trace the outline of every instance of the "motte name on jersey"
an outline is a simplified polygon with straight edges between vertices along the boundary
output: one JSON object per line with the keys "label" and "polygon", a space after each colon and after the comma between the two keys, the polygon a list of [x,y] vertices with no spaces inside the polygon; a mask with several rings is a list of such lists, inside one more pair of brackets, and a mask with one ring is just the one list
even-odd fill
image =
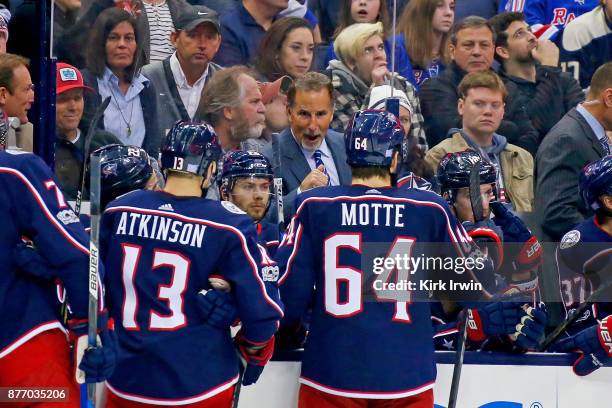
{"label": "motte name on jersey", "polygon": [[405,204],[387,203],[342,203],[342,226],[392,226],[400,228],[404,227],[403,216],[403,212],[405,208]]}
{"label": "motte name on jersey", "polygon": [[134,236],[165,241],[173,243],[176,242],[201,249],[206,226],[200,224],[183,222],[178,220],[161,216],[127,212],[122,212],[115,234],[120,235]]}

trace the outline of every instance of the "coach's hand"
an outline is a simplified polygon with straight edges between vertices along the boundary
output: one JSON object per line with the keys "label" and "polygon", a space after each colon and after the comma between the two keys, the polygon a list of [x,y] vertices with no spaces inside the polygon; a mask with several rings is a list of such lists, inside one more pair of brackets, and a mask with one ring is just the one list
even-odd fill
{"label": "coach's hand", "polygon": [[328,176],[324,172],[324,166],[320,165],[315,169],[310,172],[304,179],[300,185],[300,190],[303,192],[316,187],[328,186]]}

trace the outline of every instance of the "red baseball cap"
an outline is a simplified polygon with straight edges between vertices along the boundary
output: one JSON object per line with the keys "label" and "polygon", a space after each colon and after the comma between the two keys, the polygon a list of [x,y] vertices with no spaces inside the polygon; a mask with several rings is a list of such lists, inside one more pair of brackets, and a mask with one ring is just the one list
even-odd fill
{"label": "red baseball cap", "polygon": [[81,73],[78,69],[73,66],[66,63],[59,62],[61,63],[57,63],[56,84],[56,96],[64,92],[74,89],[82,89],[91,91],[95,91],[89,87],[84,85],[83,78]]}
{"label": "red baseball cap", "polygon": [[282,94],[286,94],[293,81],[290,76],[283,76],[273,82],[258,82],[259,89],[262,95],[262,101],[264,105],[271,103],[275,97],[282,93]]}

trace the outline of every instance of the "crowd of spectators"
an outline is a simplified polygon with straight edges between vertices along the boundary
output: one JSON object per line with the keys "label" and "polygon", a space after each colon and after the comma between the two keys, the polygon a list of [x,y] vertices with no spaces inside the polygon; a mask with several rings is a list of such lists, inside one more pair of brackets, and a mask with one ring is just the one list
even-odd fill
{"label": "crowd of spectators", "polygon": [[[384,108],[385,100],[392,96],[400,98],[400,118],[406,132],[403,167],[435,184],[435,169],[445,153],[472,149],[498,168],[497,198],[516,213],[532,213],[545,238],[557,241],[576,224],[593,214],[579,199],[577,181],[581,167],[610,153],[612,128],[612,0],[559,1],[554,11],[546,0],[415,0],[397,1],[396,27],[392,26],[393,0],[54,0],[53,51],[57,57],[55,171],[68,198],[75,198],[87,131],[97,108],[109,97],[110,102],[92,135],[93,148],[114,142],[141,147],[156,158],[165,134],[177,120],[204,120],[213,127],[224,150],[251,148],[267,155],[284,184],[285,217],[291,216],[296,195],[317,186],[350,184],[342,133],[353,114],[362,108]],[[7,130],[0,141],[4,146],[32,150],[32,128],[28,129],[27,112],[34,100],[33,87],[39,73],[25,69],[32,54],[36,0],[5,1],[0,7],[0,53],[11,52],[0,58],[0,108]],[[218,199],[218,191],[211,187],[209,197]]]}

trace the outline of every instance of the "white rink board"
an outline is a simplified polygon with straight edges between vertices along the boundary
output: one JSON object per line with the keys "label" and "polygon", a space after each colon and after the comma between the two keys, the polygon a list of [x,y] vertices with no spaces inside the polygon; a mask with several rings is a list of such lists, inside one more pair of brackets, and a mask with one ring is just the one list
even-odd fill
{"label": "white rink board", "polygon": [[[537,365],[538,355],[531,355],[525,358],[532,365],[512,365],[474,364],[468,363],[463,366],[458,402],[458,408],[608,408],[612,406],[607,396],[612,385],[612,367],[603,368],[586,377],[577,377],[568,365]],[[256,385],[241,388],[239,408],[287,408],[296,407],[300,363],[296,361],[271,361]],[[453,370],[453,365],[438,363],[438,375],[434,391],[436,408],[446,408]],[[558,355],[566,361],[567,355]],[[472,355],[472,361],[475,353],[467,353]]]}

